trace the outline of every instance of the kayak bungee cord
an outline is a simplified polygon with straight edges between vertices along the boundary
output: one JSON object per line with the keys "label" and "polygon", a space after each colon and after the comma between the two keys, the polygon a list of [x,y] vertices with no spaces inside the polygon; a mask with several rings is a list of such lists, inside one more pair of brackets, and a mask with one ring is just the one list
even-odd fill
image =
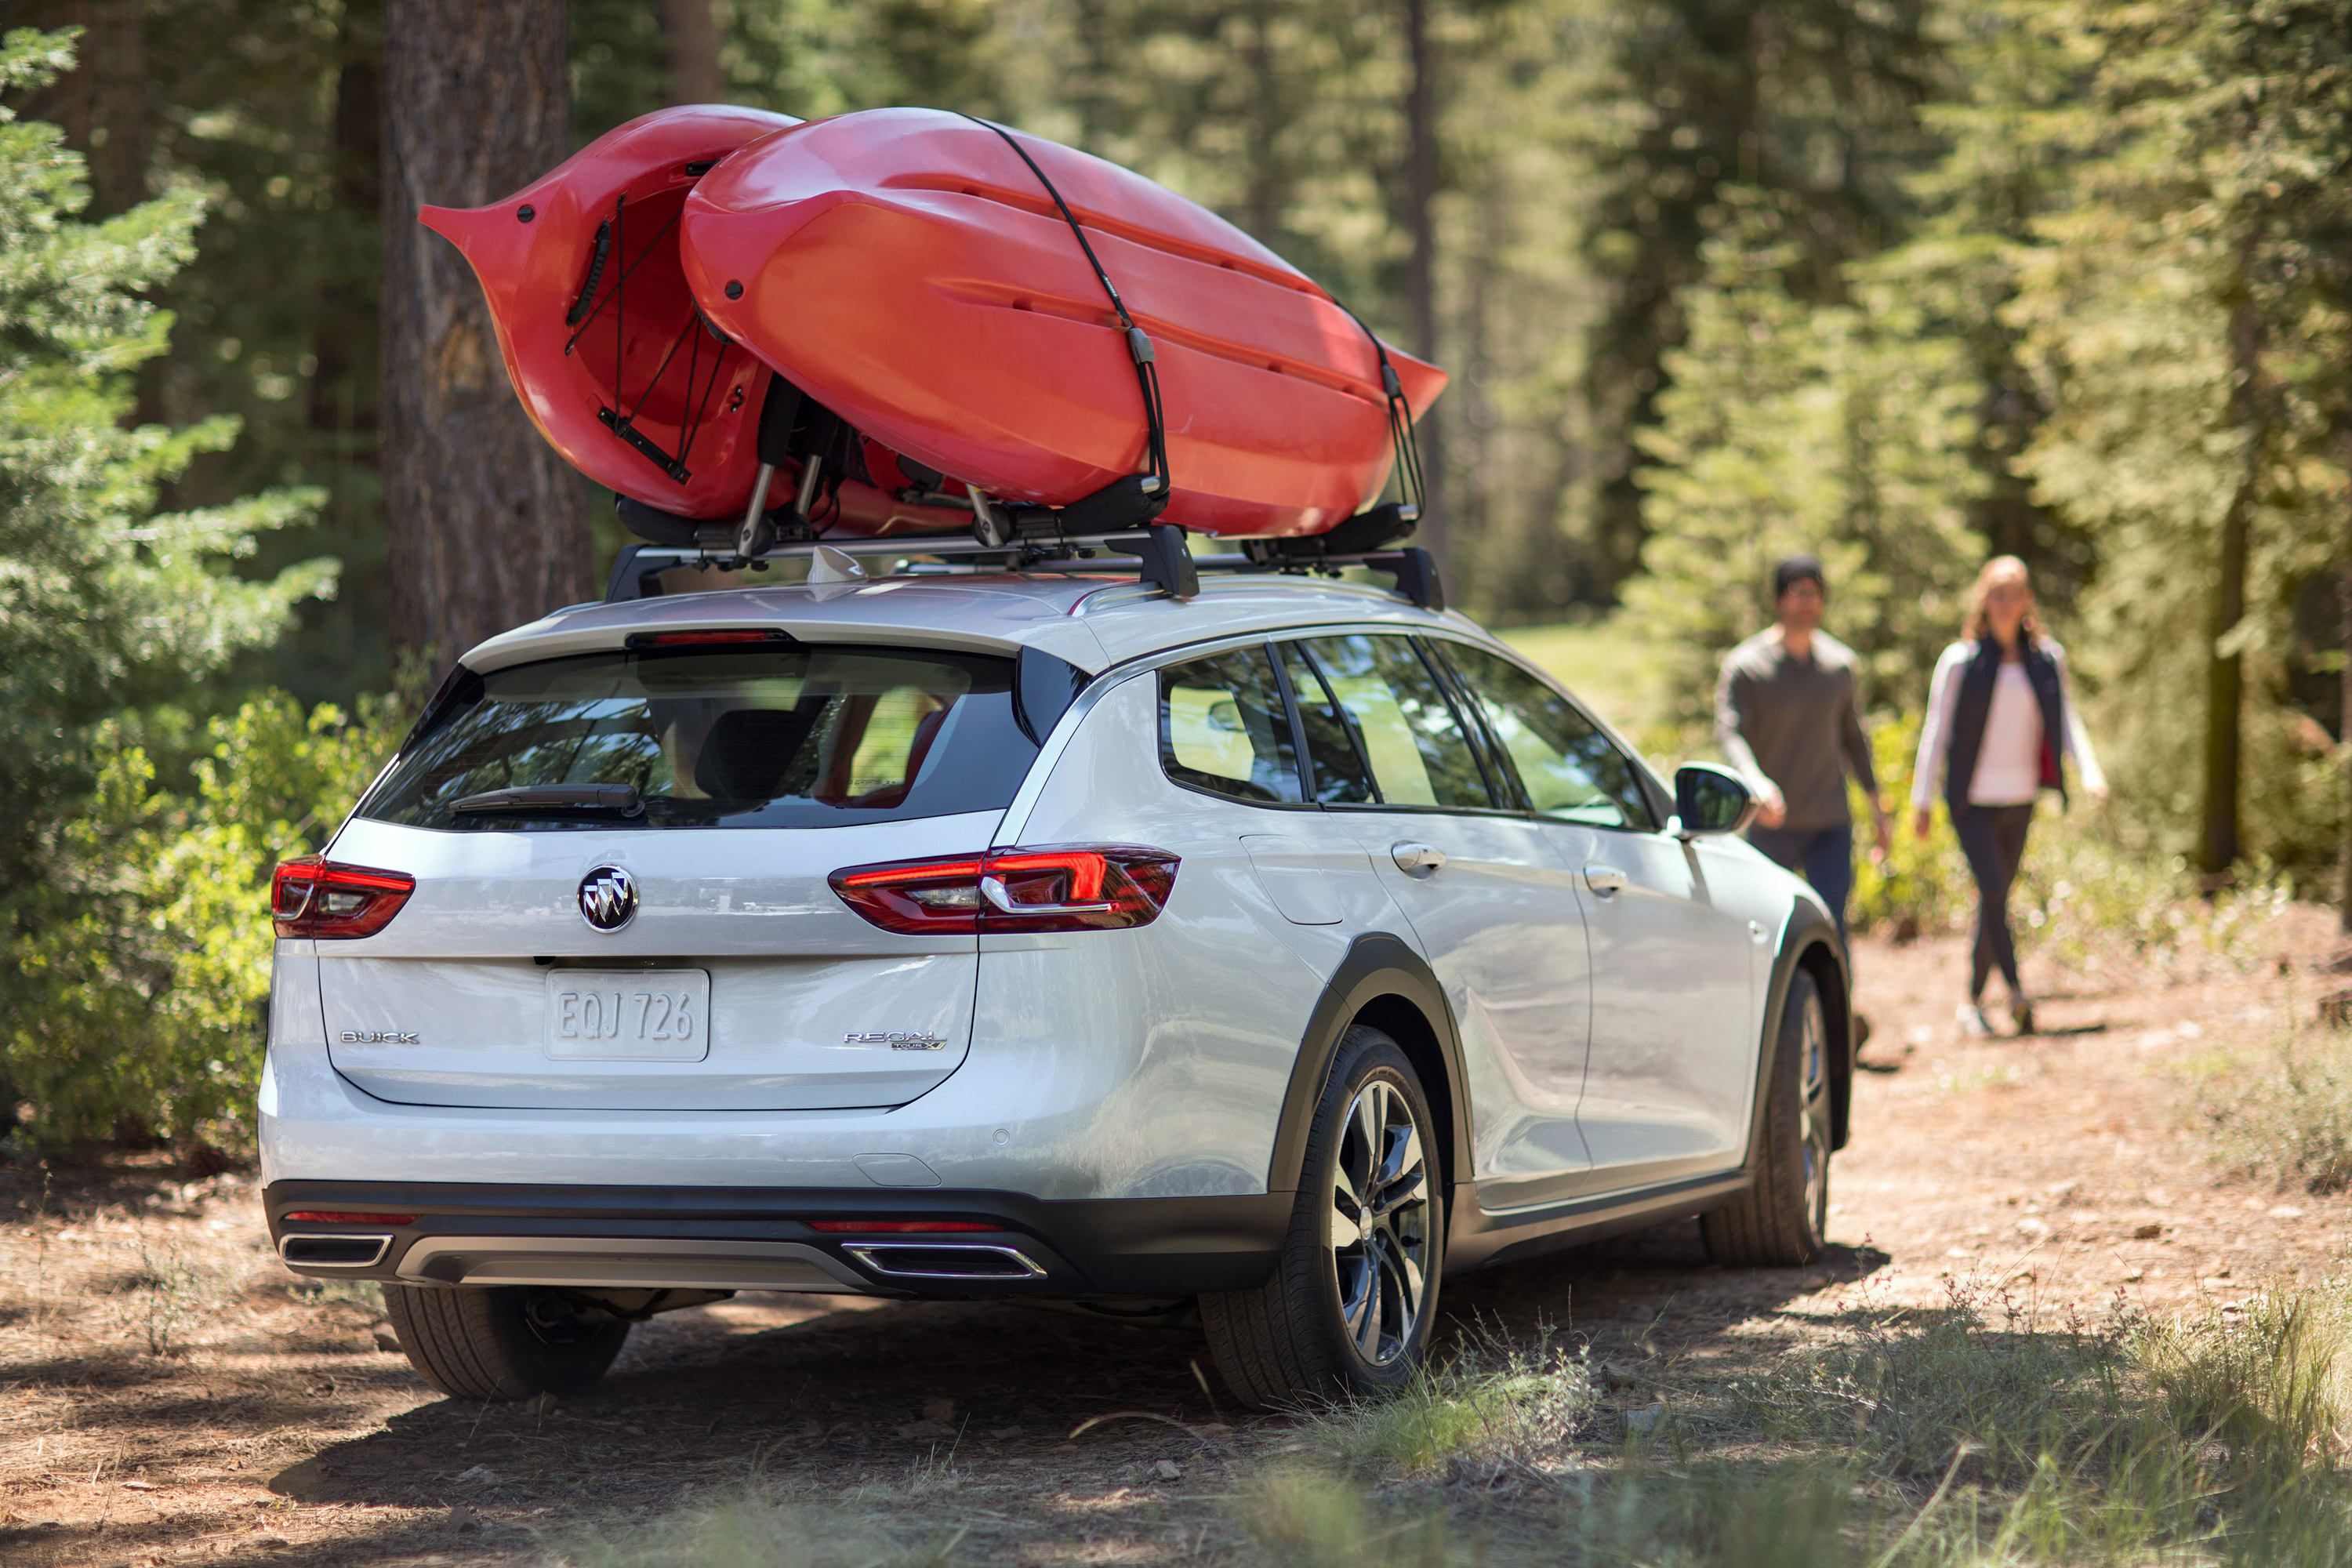
{"label": "kayak bungee cord", "polygon": [[1400,494],[1399,519],[1416,522],[1423,512],[1425,497],[1424,481],[1410,405],[1404,395],[1401,381],[1379,336],[1348,305],[1339,305],[1363,331],[1373,346],[1380,363]]}
{"label": "kayak bungee cord", "polygon": [[1139,521],[1147,521],[1163,507],[1171,489],[1163,412],[1156,367],[1156,352],[1148,335],[1134,322],[1119,293],[1094,251],[1079,221],[1039,164],[1007,129],[967,113],[962,117],[992,132],[1012,148],[1037,178],[1069,226],[1111,303],[1126,336],[1145,405],[1150,471],[1142,489],[1150,509]]}
{"label": "kayak bungee cord", "polygon": [[[688,320],[669,345],[633,407],[623,415],[622,373],[626,351],[625,284],[677,225],[678,214],[673,213],[633,262],[625,258],[625,193],[615,198],[614,217],[599,223],[583,287],[564,318],[566,326],[574,328],[562,347],[567,358],[609,301],[614,305],[615,330],[612,408],[599,405],[598,415],[605,427],[681,486],[692,477],[685,463],[704,420],[733,342],[705,318],[698,306],[690,305]],[[680,407],[693,406],[691,420],[683,418],[679,450],[673,457],[636,427],[635,419],[667,373],[677,351],[699,326],[709,331],[719,346],[698,400],[695,389],[699,365],[700,337],[696,335],[687,371],[687,387]],[[610,291],[598,298],[597,290],[609,259],[617,252],[625,260]]]}

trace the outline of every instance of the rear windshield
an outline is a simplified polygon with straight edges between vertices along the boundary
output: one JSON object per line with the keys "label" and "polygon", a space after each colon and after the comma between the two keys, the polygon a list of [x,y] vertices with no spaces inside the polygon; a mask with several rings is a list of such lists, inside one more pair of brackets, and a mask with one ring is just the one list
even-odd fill
{"label": "rear windshield", "polygon": [[[1014,717],[1013,660],[943,651],[778,644],[591,654],[466,677],[358,808],[362,817],[439,829],[714,826],[790,827],[841,826],[1001,809],[1008,805],[1038,750]],[[578,791],[568,800],[555,785],[626,786],[636,793]],[[519,799],[491,794],[539,787]]]}

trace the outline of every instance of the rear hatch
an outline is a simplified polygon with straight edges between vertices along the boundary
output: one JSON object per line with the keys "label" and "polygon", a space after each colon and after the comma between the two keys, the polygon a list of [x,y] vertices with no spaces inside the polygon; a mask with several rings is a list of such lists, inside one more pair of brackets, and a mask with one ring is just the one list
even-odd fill
{"label": "rear hatch", "polygon": [[853,911],[831,890],[831,873],[860,863],[983,850],[1037,751],[1013,710],[1013,660],[939,649],[813,645],[746,633],[555,659],[455,679],[329,851],[330,861],[412,875],[415,890],[375,935],[316,942],[331,1056],[339,1070],[371,1095],[409,1104],[543,1109],[787,1110],[902,1105],[954,1072],[968,1047],[978,961],[977,937],[885,931]]}

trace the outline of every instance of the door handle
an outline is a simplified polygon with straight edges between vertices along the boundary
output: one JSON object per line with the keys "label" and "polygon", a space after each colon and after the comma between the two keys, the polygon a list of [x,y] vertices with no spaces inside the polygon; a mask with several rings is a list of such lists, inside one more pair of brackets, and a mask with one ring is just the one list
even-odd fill
{"label": "door handle", "polygon": [[1409,874],[1442,868],[1447,862],[1448,858],[1444,851],[1433,846],[1417,842],[1400,842],[1391,847],[1391,858],[1400,869]]}
{"label": "door handle", "polygon": [[1629,879],[1624,872],[1610,866],[1595,863],[1584,867],[1583,875],[1588,888],[1596,893],[1604,896],[1612,895],[1622,890],[1628,884]]}

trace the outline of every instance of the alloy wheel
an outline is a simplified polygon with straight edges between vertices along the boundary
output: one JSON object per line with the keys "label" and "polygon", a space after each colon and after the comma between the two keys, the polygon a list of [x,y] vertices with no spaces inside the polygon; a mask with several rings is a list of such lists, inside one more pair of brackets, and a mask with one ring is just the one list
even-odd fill
{"label": "alloy wheel", "polygon": [[1800,1126],[1804,1187],[1804,1211],[1817,1242],[1826,1238],[1827,1184],[1831,1152],[1831,1110],[1828,1100],[1828,1064],[1825,1023],[1818,1001],[1810,1001],[1802,1013],[1801,1069]]}
{"label": "alloy wheel", "polygon": [[1328,1242],[1345,1331],[1360,1355],[1374,1366],[1389,1364],[1412,1346],[1427,1301],[1431,1209],[1426,1150],[1410,1102],[1393,1083],[1378,1078],[1362,1085],[1349,1106],[1333,1173]]}

